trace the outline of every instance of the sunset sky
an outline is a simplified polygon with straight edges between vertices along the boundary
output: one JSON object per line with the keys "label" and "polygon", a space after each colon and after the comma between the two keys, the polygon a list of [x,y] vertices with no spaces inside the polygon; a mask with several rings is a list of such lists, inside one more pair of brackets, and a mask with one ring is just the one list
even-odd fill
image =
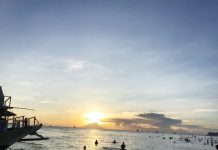
{"label": "sunset sky", "polygon": [[3,88],[4,94],[12,96],[14,106],[33,108],[38,111],[17,111],[20,115],[25,114],[38,116],[39,120],[45,124],[69,126],[86,126],[93,123],[103,127],[117,129],[126,128],[130,129],[140,127],[145,128],[150,127],[167,129],[172,127],[183,128],[218,129],[218,24],[218,0],[207,1],[203,0],[111,0],[74,1],[68,0],[61,1],[55,0],[0,0],[0,54],[1,58],[0,69],[0,84]]}

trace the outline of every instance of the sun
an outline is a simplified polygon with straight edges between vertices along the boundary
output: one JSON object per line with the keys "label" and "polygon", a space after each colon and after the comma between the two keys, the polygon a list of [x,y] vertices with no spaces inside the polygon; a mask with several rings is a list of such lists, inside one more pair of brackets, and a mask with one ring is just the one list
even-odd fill
{"label": "sun", "polygon": [[90,125],[92,123],[96,123],[100,124],[101,122],[100,121],[104,116],[104,114],[99,112],[89,112],[91,113],[87,113],[86,116],[87,121]]}

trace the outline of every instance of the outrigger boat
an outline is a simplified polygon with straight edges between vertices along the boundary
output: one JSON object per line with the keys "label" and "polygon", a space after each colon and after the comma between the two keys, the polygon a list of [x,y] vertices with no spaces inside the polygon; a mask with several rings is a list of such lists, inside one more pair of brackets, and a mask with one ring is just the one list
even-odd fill
{"label": "outrigger boat", "polygon": [[[41,140],[45,140],[50,138],[44,138],[41,134],[40,136],[37,132],[42,126],[42,124],[35,118],[37,117],[26,118],[25,116],[21,116],[17,117],[17,115],[9,110],[12,109],[16,108],[21,109],[25,109],[27,108],[12,107],[11,104],[11,96],[4,96],[1,86],[0,87],[0,150],[5,149],[7,148],[16,142],[21,141],[26,141]],[[27,136],[28,135],[34,135],[38,137],[36,138],[30,139],[23,138]],[[28,109],[26,110],[30,110],[32,109]]]}

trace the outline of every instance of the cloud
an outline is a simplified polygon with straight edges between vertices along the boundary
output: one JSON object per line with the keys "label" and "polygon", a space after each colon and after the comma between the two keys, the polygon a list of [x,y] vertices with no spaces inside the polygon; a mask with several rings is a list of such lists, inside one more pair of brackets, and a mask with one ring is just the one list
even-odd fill
{"label": "cloud", "polygon": [[41,101],[40,102],[40,103],[47,104],[47,103],[51,103],[51,101],[43,100]]}
{"label": "cloud", "polygon": [[97,69],[101,70],[106,68],[105,67],[99,64],[91,62],[84,60],[80,60],[70,59],[68,60],[62,60],[63,64],[64,62],[65,70],[66,72],[77,71],[81,71],[87,69],[87,70],[92,69]]}
{"label": "cloud", "polygon": [[137,128],[158,128],[158,129],[167,131],[172,130],[200,130],[198,131],[207,129],[206,128],[196,125],[186,125],[181,122],[183,121],[179,119],[175,119],[167,117],[163,114],[153,113],[141,113],[136,115],[135,114],[136,118],[125,119],[125,118],[110,118],[103,120],[106,122],[111,122],[115,123],[116,126],[120,126],[127,127],[130,129]]}
{"label": "cloud", "polygon": [[117,118],[113,118],[111,119],[107,119],[102,121],[109,122],[113,122],[118,126],[129,126],[143,124],[150,124],[150,121],[143,119],[139,118],[127,119]]}
{"label": "cloud", "polygon": [[175,127],[190,129],[203,129],[203,127],[202,126],[194,125],[188,125],[180,124]]}
{"label": "cloud", "polygon": [[196,109],[192,111],[194,112],[198,112],[196,113],[201,112],[218,112],[218,109],[206,109],[202,108],[204,109]]}
{"label": "cloud", "polygon": [[181,124],[182,122],[181,120],[164,117],[166,116],[163,114],[151,113],[145,114],[147,113],[142,113],[144,114],[140,114],[136,115],[136,116],[147,119],[149,120],[151,125],[164,128],[169,128],[173,125]]}
{"label": "cloud", "polygon": [[97,123],[91,123],[87,125],[86,124],[85,128],[94,129],[105,129],[102,127]]}
{"label": "cloud", "polygon": [[84,69],[85,66],[87,62],[82,60],[64,60],[64,62],[66,66],[66,71],[79,71],[83,69]]}

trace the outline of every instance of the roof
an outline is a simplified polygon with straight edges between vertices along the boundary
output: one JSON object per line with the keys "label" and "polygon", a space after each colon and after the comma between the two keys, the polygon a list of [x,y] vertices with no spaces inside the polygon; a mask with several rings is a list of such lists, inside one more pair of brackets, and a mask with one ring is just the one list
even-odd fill
{"label": "roof", "polygon": [[8,111],[2,109],[2,111],[0,108],[0,116],[16,116],[16,114],[12,112]]}

